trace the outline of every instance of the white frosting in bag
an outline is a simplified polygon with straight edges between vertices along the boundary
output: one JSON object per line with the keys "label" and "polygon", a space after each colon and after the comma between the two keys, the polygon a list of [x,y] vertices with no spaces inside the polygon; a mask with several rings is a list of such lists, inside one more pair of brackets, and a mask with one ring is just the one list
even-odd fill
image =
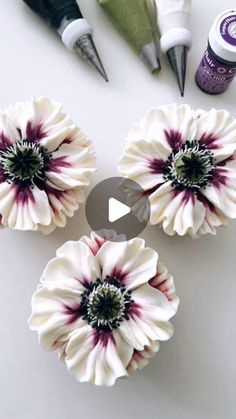
{"label": "white frosting in bag", "polygon": [[165,32],[174,28],[182,28],[189,29],[190,16],[191,10],[191,0],[155,0],[157,5],[158,13],[159,27],[161,35]]}
{"label": "white frosting in bag", "polygon": [[159,31],[161,36],[161,47],[163,52],[167,52],[171,48],[175,46],[180,45],[186,46],[190,49],[192,41],[190,29],[191,1],[192,0],[155,0],[156,6],[157,6],[158,20]]}

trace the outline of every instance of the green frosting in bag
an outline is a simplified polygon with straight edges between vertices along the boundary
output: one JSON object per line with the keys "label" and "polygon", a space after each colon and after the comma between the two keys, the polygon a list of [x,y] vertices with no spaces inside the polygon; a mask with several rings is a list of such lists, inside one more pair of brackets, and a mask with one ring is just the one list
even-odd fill
{"label": "green frosting in bag", "polygon": [[153,41],[153,34],[146,6],[146,0],[98,0],[100,4],[105,10],[121,33],[127,40],[131,45],[136,52],[139,53],[143,47]]}

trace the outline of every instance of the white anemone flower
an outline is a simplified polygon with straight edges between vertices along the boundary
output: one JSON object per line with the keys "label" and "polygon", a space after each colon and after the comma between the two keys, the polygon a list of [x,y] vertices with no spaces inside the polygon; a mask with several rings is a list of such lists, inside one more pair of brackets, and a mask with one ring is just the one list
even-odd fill
{"label": "white anemone flower", "polygon": [[186,105],[166,105],[151,111],[140,123],[133,126],[128,136],[128,141],[119,163],[120,173],[138,183],[149,197],[151,208],[150,225],[160,224],[168,235],[177,234],[181,236],[188,234],[194,238],[207,233],[216,234],[217,227],[228,223],[228,219],[236,219],[236,120],[227,111],[213,109],[208,112],[200,110],[195,111]]}
{"label": "white anemone flower", "polygon": [[95,170],[95,160],[93,147],[90,141],[81,130],[73,123],[68,114],[62,112],[61,105],[46,98],[42,97],[37,100],[20,103],[9,107],[4,111],[0,113],[0,216],[2,226],[18,230],[40,230],[46,233],[53,231],[56,226],[65,227],[67,217],[72,217],[79,206],[84,200],[84,190],[89,184],[89,178]]}
{"label": "white anemone flower", "polygon": [[176,313],[179,302],[172,277],[163,265],[158,264],[158,254],[152,249],[145,247],[145,242],[139,238],[122,242],[111,242],[92,233],[91,238],[85,237],[78,241],[67,242],[57,251],[57,255],[47,266],[43,274],[39,285],[32,299],[32,314],[29,321],[30,328],[38,333],[40,343],[45,350],[57,350],[68,369],[80,382],[88,382],[102,386],[112,386],[118,378],[128,376],[136,370],[143,368],[159,349],[159,341],[167,341],[173,335],[173,328],[169,321]]}

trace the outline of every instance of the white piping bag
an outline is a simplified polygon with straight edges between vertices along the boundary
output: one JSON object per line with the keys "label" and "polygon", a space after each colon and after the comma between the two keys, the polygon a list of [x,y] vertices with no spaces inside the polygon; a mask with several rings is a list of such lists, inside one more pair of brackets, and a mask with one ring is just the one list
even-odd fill
{"label": "white piping bag", "polygon": [[187,62],[187,54],[192,44],[192,37],[190,29],[191,5],[191,0],[154,0],[157,8],[157,17],[160,35],[161,36],[160,41],[162,51],[166,54],[170,62],[173,71],[176,76],[180,90],[181,96],[184,96]]}

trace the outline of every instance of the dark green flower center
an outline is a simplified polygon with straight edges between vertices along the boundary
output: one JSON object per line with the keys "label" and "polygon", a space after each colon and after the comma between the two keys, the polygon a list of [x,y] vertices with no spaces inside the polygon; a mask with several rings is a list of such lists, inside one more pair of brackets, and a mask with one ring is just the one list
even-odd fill
{"label": "dark green flower center", "polygon": [[127,315],[131,300],[131,292],[128,292],[125,288],[120,286],[116,281],[112,282],[108,276],[103,282],[99,278],[96,283],[92,285],[91,290],[85,291],[82,297],[81,309],[84,317],[92,327],[105,330],[110,330],[118,327],[120,323]]}
{"label": "dark green flower center", "polygon": [[90,317],[95,319],[100,322],[105,324],[109,322],[113,322],[114,320],[119,318],[123,315],[125,307],[124,301],[124,297],[120,289],[114,286],[107,283],[106,284],[100,285],[96,288],[92,292],[89,297],[89,308],[88,310]]}
{"label": "dark green flower center", "polygon": [[35,181],[43,178],[45,169],[46,156],[46,152],[43,147],[41,147],[34,143],[26,140],[22,140],[24,141],[19,141],[10,146],[2,152],[0,156],[1,164],[3,170],[7,178],[12,182],[21,183],[25,183],[34,184]]}
{"label": "dark green flower center", "polygon": [[193,189],[198,189],[202,187],[206,186],[212,177],[212,171],[214,167],[213,156],[209,150],[205,149],[201,149],[198,143],[196,142],[191,143],[187,142],[176,154],[172,155],[169,159],[170,163],[168,167],[166,177],[173,182],[174,186]]}

